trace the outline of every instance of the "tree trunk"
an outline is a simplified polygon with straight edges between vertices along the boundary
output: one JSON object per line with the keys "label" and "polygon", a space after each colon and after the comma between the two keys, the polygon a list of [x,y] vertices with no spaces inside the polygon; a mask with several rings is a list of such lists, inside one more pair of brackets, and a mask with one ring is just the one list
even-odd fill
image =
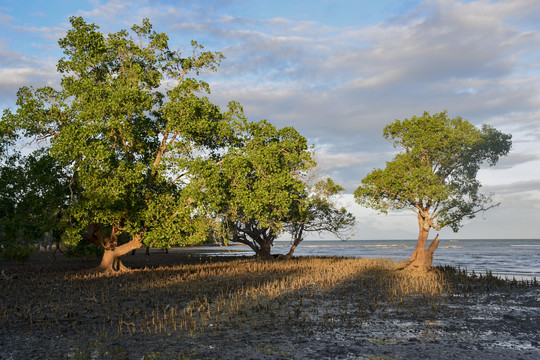
{"label": "tree trunk", "polygon": [[293,255],[296,248],[300,243],[303,239],[302,238],[298,238],[294,240],[293,244],[290,249],[288,253],[284,256],[282,257],[285,259],[290,259],[294,256]]}
{"label": "tree trunk", "polygon": [[297,246],[302,242],[303,238],[303,233],[305,225],[305,224],[302,223],[297,227],[294,236],[294,241],[289,251],[284,257],[286,259],[291,259]]}
{"label": "tree trunk", "polygon": [[141,247],[142,243],[140,236],[136,236],[131,240],[129,242],[111,249],[105,249],[101,262],[98,268],[99,271],[109,274],[113,274],[130,270],[126,267],[125,267],[120,259],[120,257],[132,251]]}
{"label": "tree trunk", "polygon": [[427,240],[431,226],[428,221],[425,221],[419,218],[419,235],[416,248],[411,257],[407,260],[398,264],[396,268],[398,270],[409,270],[422,271],[429,270],[432,266],[434,253],[437,248],[439,243],[438,234],[427,249],[426,248]]}
{"label": "tree trunk", "polygon": [[270,242],[263,239],[260,240],[262,241],[258,241],[259,247],[258,251],[257,252],[257,256],[258,256],[263,259],[270,259],[272,258],[271,251],[271,244]]}

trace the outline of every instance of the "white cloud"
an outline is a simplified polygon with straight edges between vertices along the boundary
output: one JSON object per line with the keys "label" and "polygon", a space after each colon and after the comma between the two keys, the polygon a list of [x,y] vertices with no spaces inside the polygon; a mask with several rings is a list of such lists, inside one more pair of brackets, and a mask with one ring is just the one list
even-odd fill
{"label": "white cloud", "polygon": [[416,239],[418,235],[418,229],[417,220],[413,212],[393,212],[386,215],[380,214],[376,211],[362,207],[354,202],[354,198],[352,194],[344,194],[337,205],[345,207],[356,217],[356,222],[355,229],[351,232],[355,234],[354,239],[360,240],[381,239]]}
{"label": "white cloud", "polygon": [[0,66],[5,67],[12,66],[16,64],[20,64],[22,56],[20,53],[13,51],[9,50],[9,48],[4,44],[0,43]]}
{"label": "white cloud", "polygon": [[5,25],[6,26],[12,23],[13,17],[9,15],[5,14],[1,12],[0,13],[0,23]]}
{"label": "white cloud", "polygon": [[535,224],[540,217],[540,180],[530,180],[513,182],[494,186],[485,186],[483,190],[486,193],[494,193],[494,203],[500,203],[499,206],[477,215],[475,219],[466,222],[458,234],[460,238],[540,238],[540,232]]}
{"label": "white cloud", "polygon": [[11,107],[12,109],[16,98],[16,94],[20,87],[25,86],[32,86],[36,87],[45,86],[58,86],[60,77],[58,76],[54,67],[36,68],[24,67],[22,68],[0,68],[0,106]]}
{"label": "white cloud", "polygon": [[[230,100],[238,100],[244,107],[249,118],[255,121],[265,118],[279,126],[294,126],[317,146],[319,165],[349,190],[353,190],[373,167],[384,167],[384,162],[392,158],[391,147],[382,136],[383,127],[393,121],[428,111],[432,113],[448,109],[450,116],[461,116],[476,124],[489,123],[502,131],[513,133],[514,151],[495,168],[481,170],[480,179],[488,188],[507,189],[503,196],[505,206],[490,211],[486,221],[473,221],[463,229],[464,233],[482,237],[481,228],[487,224],[497,229],[497,221],[504,222],[504,208],[517,213],[517,203],[510,201],[519,187],[517,182],[540,178],[540,103],[540,3],[536,0],[465,1],[451,0],[426,0],[417,8],[374,25],[333,27],[312,21],[298,21],[289,14],[256,19],[230,9],[242,6],[242,1],[136,1],[95,1],[94,10],[77,12],[89,21],[97,23],[104,32],[119,31],[148,16],[156,31],[169,33],[171,47],[186,46],[192,38],[198,40],[210,49],[223,51],[227,57],[217,74],[204,74],[204,78],[211,83],[213,100],[223,106]],[[12,103],[16,90],[23,85],[44,85],[59,80],[48,56],[31,57],[15,50],[11,42],[0,49],[0,103]],[[12,17],[0,13],[0,24],[14,32],[36,35],[52,48],[64,33],[67,24],[45,27],[14,27]],[[382,231],[390,216],[371,217],[365,224],[374,232]],[[397,217],[390,227],[396,231],[407,226]],[[527,206],[536,209],[534,203],[526,201]]]}
{"label": "white cloud", "polygon": [[331,170],[341,168],[347,168],[353,166],[357,166],[361,164],[367,163],[370,156],[370,153],[342,153],[344,152],[336,153],[331,153],[320,150],[316,152],[316,158],[317,163],[321,170]]}
{"label": "white cloud", "polygon": [[105,23],[114,23],[118,26],[119,19],[124,19],[121,23],[122,27],[126,25],[125,19],[131,18],[141,2],[134,1],[130,2],[122,0],[111,0],[101,4],[96,1],[96,6],[90,11],[79,11],[77,15],[87,18],[97,19],[99,23],[107,22]]}
{"label": "white cloud", "polygon": [[57,40],[65,35],[66,31],[64,27],[57,26],[47,27],[38,27],[21,25],[19,26],[13,26],[13,29],[17,31],[37,34],[45,39],[50,40],[48,41],[56,42]]}

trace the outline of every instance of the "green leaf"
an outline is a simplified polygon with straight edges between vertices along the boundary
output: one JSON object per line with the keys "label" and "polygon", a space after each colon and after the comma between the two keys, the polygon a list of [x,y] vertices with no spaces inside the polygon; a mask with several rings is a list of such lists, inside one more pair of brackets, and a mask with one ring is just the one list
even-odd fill
{"label": "green leaf", "polygon": [[478,128],[469,122],[459,117],[450,120],[446,111],[433,115],[426,112],[420,117],[414,116],[403,121],[397,120],[384,128],[383,136],[401,150],[392,161],[387,162],[386,168],[374,170],[364,178],[354,194],[358,203],[385,213],[391,210],[409,209],[415,212],[432,226],[451,226],[456,232],[464,219],[471,218],[478,212],[490,208],[491,197],[479,194],[481,186],[476,177],[481,165],[486,162],[491,166],[496,164],[499,158],[508,154],[511,147],[511,135],[502,133],[487,125]]}

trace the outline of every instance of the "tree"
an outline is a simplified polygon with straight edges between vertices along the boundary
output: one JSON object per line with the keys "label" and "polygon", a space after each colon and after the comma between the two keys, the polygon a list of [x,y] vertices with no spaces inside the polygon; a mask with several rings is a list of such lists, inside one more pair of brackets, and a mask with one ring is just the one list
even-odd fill
{"label": "tree", "polygon": [[0,256],[5,260],[14,259],[21,262],[25,261],[37,247],[58,236],[60,215],[68,200],[68,182],[61,168],[52,158],[42,151],[38,150],[26,156],[16,153],[6,157],[0,166]]}
{"label": "tree", "polygon": [[[18,134],[15,130],[14,125],[12,121],[0,121],[0,161],[3,163],[7,158],[9,154],[9,150],[13,148],[18,138]],[[9,117],[10,115],[9,111],[4,110],[3,115],[3,119]]]}
{"label": "tree", "polygon": [[98,26],[86,23],[81,17],[71,17],[71,28],[59,42],[65,56],[58,61],[57,69],[62,75],[61,88],[44,87],[36,89],[24,87],[17,92],[17,112],[6,111],[2,120],[10,123],[27,138],[37,138],[48,143],[48,152],[69,176],[70,200],[61,220],[66,243],[75,244],[85,239],[105,248],[100,268],[104,271],[119,271],[124,269],[119,257],[144,244],[159,246],[170,244],[185,245],[205,240],[208,232],[205,220],[186,190],[190,185],[189,163],[198,157],[212,158],[229,134],[229,120],[237,116],[238,106],[232,102],[228,111],[223,113],[203,95],[209,92],[208,84],[196,78],[202,71],[215,71],[223,57],[221,53],[205,52],[202,45],[192,41],[192,54],[184,56],[181,52],[169,50],[167,34],[155,32],[147,19],[131,28],[133,36],[126,29],[106,36],[98,31]]}
{"label": "tree", "polygon": [[[23,155],[17,144],[19,137],[12,121],[1,121],[0,126],[0,256],[5,260],[16,260],[22,262],[26,260],[38,246],[57,236],[59,215],[67,200],[67,183],[61,168],[51,157],[39,149],[27,154]],[[4,118],[9,119],[9,112],[4,111]]]}
{"label": "tree", "polygon": [[199,193],[205,198],[200,200],[207,203],[221,227],[219,234],[221,241],[232,241],[248,245],[260,258],[272,258],[271,249],[275,240],[279,234],[287,230],[293,235],[293,245],[286,258],[292,257],[294,250],[303,239],[306,233],[327,231],[338,233],[354,223],[354,217],[343,209],[336,209],[329,198],[344,189],[330,180],[322,181],[313,186],[306,181],[306,176],[315,165],[307,140],[291,127],[277,128],[264,120],[257,123],[244,121],[236,122],[235,131],[236,137],[218,162],[200,161],[198,169],[194,172],[203,176],[200,180],[202,189]]}
{"label": "tree", "polygon": [[304,239],[307,233],[330,233],[340,238],[352,229],[355,223],[355,217],[343,207],[338,208],[331,199],[345,190],[344,188],[334,182],[330,177],[325,180],[318,181],[315,185],[311,185],[306,180],[306,190],[301,198],[294,202],[285,225],[285,229],[291,234],[292,240],[292,244],[290,249],[284,258],[291,258],[296,248]]}
{"label": "tree", "polygon": [[473,218],[478,212],[485,211],[500,204],[492,204],[491,196],[480,194],[481,185],[476,177],[481,165],[485,162],[491,166],[495,165],[501,156],[507,155],[511,147],[511,135],[504,134],[487,125],[478,128],[460,117],[450,119],[445,111],[433,116],[426,112],[420,117],[414,116],[410,119],[398,120],[384,128],[383,136],[401,150],[383,169],[375,169],[364,178],[354,194],[357,202],[386,214],[390,210],[412,210],[417,216],[419,227],[419,234],[416,248],[409,260],[400,264],[399,268],[424,269],[431,267],[434,252],[438,245],[438,235],[426,250],[427,239],[431,228],[438,230],[448,225],[456,232],[462,225],[463,220]]}
{"label": "tree", "polygon": [[224,242],[231,241],[242,243],[251,247],[259,257],[271,258],[271,247],[278,234],[282,230],[283,224],[289,213],[292,203],[304,192],[304,184],[301,180],[301,174],[311,168],[314,164],[307,144],[307,140],[291,127],[277,128],[264,120],[257,123],[242,119],[234,125],[235,138],[217,162],[200,160],[194,173],[199,174],[201,202],[205,202],[214,214],[221,231],[215,234]]}

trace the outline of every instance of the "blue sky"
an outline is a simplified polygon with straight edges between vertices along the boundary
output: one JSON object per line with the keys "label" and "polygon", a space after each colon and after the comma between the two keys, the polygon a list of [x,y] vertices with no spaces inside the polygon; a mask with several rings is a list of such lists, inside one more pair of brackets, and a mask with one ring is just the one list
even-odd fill
{"label": "blue sky", "polygon": [[209,49],[223,52],[226,58],[217,74],[203,74],[212,87],[212,100],[223,106],[230,100],[239,100],[251,120],[267,119],[278,126],[294,126],[315,145],[321,172],[331,176],[349,190],[342,200],[358,217],[357,239],[416,238],[416,219],[412,213],[382,215],[354,204],[351,193],[371,169],[383,166],[393,155],[393,149],[382,137],[382,128],[392,121],[422,114],[426,110],[432,113],[448,110],[450,116],[461,116],[477,125],[487,123],[513,135],[513,151],[497,167],[481,170],[479,177],[487,193],[493,192],[501,205],[469,222],[456,235],[446,228],[440,238],[540,238],[537,222],[540,217],[540,3],[536,0],[462,1],[458,0],[364,1],[359,0],[265,1],[229,0],[220,1],[158,0],[70,1],[66,0],[38,1],[0,0],[0,108],[14,108],[16,90],[23,85],[58,85],[59,78],[54,69],[61,54],[56,42],[69,27],[68,18],[74,14],[97,24],[105,33],[127,28],[147,17],[158,31],[167,32],[173,47],[188,49],[189,40],[196,39]]}

